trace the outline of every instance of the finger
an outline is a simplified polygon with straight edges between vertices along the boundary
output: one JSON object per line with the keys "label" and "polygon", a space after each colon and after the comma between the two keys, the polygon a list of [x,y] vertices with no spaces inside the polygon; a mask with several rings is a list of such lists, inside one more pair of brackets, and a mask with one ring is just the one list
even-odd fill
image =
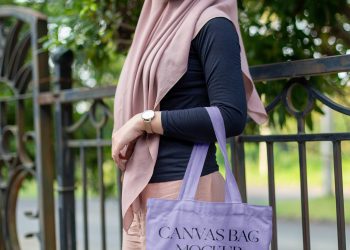
{"label": "finger", "polygon": [[136,141],[131,143],[130,144],[127,149],[126,156],[128,159],[129,159],[133,152],[136,144]]}
{"label": "finger", "polygon": [[117,164],[117,161],[118,163],[119,158],[123,158],[122,154],[119,152],[121,152],[123,148],[118,147],[120,146],[115,145],[114,147],[113,145],[112,152],[113,158]]}
{"label": "finger", "polygon": [[120,178],[121,182],[122,183],[123,183],[124,175],[125,172],[123,171],[122,170]]}
{"label": "finger", "polygon": [[124,159],[128,160],[132,154],[134,150],[134,145],[129,145],[125,154],[125,156],[123,156],[123,160]]}
{"label": "finger", "polygon": [[119,160],[119,163],[117,163],[118,168],[122,171],[126,170],[125,169],[125,165],[123,165]]}
{"label": "finger", "polygon": [[126,162],[122,160],[121,163],[122,168],[125,169],[126,167]]}
{"label": "finger", "polygon": [[[118,158],[125,159],[126,159],[126,153],[125,151],[127,150],[126,146],[128,145],[124,145],[124,147],[120,150],[118,156],[120,157]],[[121,152],[125,152],[124,154]]]}
{"label": "finger", "polygon": [[121,159],[128,160],[132,154],[134,150],[136,142],[136,140],[132,141],[127,145],[127,146],[125,154],[123,156],[120,152],[119,156]]}
{"label": "finger", "polygon": [[124,167],[123,164],[121,162],[120,152],[122,149],[122,147],[118,145],[120,144],[115,141],[112,141],[112,157],[118,168],[122,171],[126,170],[125,169],[125,165]]}
{"label": "finger", "polygon": [[127,159],[126,155],[121,155],[123,154],[119,153],[119,158],[122,159]]}
{"label": "finger", "polygon": [[112,145],[111,154],[111,158],[115,161],[114,147]]}
{"label": "finger", "polygon": [[117,160],[115,155],[113,151],[112,154],[112,158],[115,163],[117,163]]}
{"label": "finger", "polygon": [[114,151],[112,157],[118,168],[123,171],[125,170],[125,168],[121,162],[121,160],[115,153]]}

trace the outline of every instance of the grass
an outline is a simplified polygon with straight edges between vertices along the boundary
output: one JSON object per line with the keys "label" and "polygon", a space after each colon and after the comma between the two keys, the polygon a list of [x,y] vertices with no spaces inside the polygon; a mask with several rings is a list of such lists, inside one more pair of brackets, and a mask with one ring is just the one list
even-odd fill
{"label": "grass", "polygon": [[[336,222],[336,202],[335,197],[331,196],[326,196],[320,197],[309,198],[309,215],[310,221],[325,222]],[[300,199],[293,198],[289,199],[283,198],[285,199],[277,199],[276,204],[277,218],[280,218],[294,220],[301,220],[301,204]],[[350,199],[344,199],[344,208],[345,222],[350,225],[350,213],[347,211],[350,211]],[[263,199],[256,198],[250,199],[248,197],[248,203],[251,204],[263,205],[267,205],[267,201]]]}
{"label": "grass", "polygon": [[[309,198],[309,212],[310,220],[317,221],[321,221],[336,222],[336,202],[334,197],[318,197],[316,198]],[[301,219],[301,214],[300,201],[295,199],[282,199],[284,200],[277,201],[276,208],[277,213],[277,217],[291,219]],[[347,211],[350,211],[350,199],[346,199],[344,202],[345,212],[345,220],[347,224],[350,224],[350,213]]]}

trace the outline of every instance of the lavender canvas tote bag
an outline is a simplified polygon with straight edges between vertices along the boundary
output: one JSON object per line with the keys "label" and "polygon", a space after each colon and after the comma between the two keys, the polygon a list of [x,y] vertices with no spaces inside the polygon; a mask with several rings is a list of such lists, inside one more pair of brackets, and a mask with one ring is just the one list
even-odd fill
{"label": "lavender canvas tote bag", "polygon": [[224,122],[219,109],[215,106],[205,107],[208,112],[214,128],[217,140],[224,157],[226,174],[225,189],[225,202],[211,202],[194,200],[200,176],[208,150],[209,144],[199,143],[195,143],[189,161],[179,194],[177,199],[148,198],[147,203],[146,226],[146,250],[265,250],[269,249],[272,236],[272,210],[271,206],[261,206],[242,203],[241,196],[238,189],[237,184],[231,169],[226,150],[226,138]]}

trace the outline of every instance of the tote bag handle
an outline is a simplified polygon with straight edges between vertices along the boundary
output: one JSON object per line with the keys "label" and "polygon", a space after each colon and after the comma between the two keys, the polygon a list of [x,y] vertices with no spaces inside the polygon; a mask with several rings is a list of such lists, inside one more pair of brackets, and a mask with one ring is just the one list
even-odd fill
{"label": "tote bag handle", "polygon": [[[212,106],[208,107],[205,107],[210,117],[215,133],[218,143],[223,154],[225,165],[226,176],[225,187],[225,203],[242,203],[242,199],[234,176],[231,170],[231,165],[228,159],[226,148],[226,134],[225,130],[224,121],[220,111],[217,106]],[[178,200],[184,200],[189,199],[194,200],[200,177],[204,164],[208,150],[210,144],[204,143],[195,143],[189,161],[184,177],[179,194]]]}

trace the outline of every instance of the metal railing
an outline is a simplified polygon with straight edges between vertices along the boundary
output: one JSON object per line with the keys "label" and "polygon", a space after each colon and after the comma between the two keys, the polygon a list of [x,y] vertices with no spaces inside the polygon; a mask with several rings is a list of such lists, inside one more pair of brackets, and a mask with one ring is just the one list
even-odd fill
{"label": "metal railing", "polygon": [[[54,153],[52,135],[54,131],[52,114],[50,105],[42,105],[37,101],[38,97],[42,92],[50,90],[50,84],[48,60],[48,53],[42,49],[41,38],[47,34],[47,21],[44,15],[26,8],[6,6],[0,6],[0,74],[1,90],[5,91],[5,84],[11,93],[7,96],[1,93],[0,102],[0,220],[0,249],[20,249],[17,232],[16,215],[17,202],[20,188],[27,178],[36,178],[38,190],[38,211],[28,211],[25,215],[30,218],[39,218],[40,232],[28,232],[27,237],[35,235],[40,239],[42,249],[56,249],[56,240],[55,233],[53,184],[54,176],[54,163],[53,159]],[[31,141],[35,141],[35,151],[32,155],[28,150],[27,146]],[[32,119],[27,120],[27,113],[31,114]],[[16,112],[9,112],[12,108]]]}

